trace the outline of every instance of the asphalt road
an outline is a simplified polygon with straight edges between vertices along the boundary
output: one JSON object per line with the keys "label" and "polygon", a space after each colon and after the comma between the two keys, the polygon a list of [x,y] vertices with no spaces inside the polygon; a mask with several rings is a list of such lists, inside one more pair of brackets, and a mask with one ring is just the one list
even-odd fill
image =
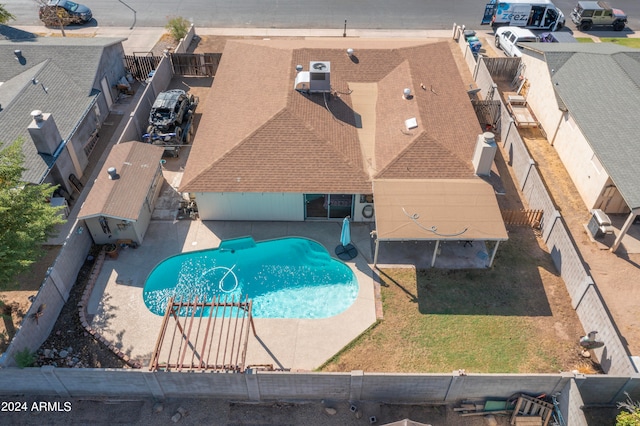
{"label": "asphalt road", "polygon": [[[264,0],[79,0],[92,9],[95,20],[91,25],[124,27],[134,25],[141,27],[163,27],[170,16],[180,16],[193,21],[197,27],[240,28],[305,28],[314,29],[343,28],[346,19],[348,28],[371,29],[449,29],[454,22],[475,29],[481,28],[480,23],[487,0]],[[38,0],[3,0],[6,9],[17,17],[16,25],[39,25],[38,14]],[[629,17],[629,28],[640,29],[640,0],[610,0],[611,4],[625,11]],[[569,28],[573,27],[568,16],[577,0],[554,0],[555,4],[566,14]]]}

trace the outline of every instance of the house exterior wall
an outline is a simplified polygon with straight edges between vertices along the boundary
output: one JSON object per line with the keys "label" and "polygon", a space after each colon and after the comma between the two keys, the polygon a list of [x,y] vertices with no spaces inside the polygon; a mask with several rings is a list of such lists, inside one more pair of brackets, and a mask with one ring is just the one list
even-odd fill
{"label": "house exterior wall", "polygon": [[[356,194],[354,206],[353,222],[373,222],[375,219],[375,207],[373,203],[369,203],[361,201],[361,196],[357,195]],[[369,209],[373,208],[373,216],[367,217],[364,215],[370,215],[372,210]],[[365,207],[370,206],[372,207]]]}
{"label": "house exterior wall", "polygon": [[198,207],[198,212],[201,220],[232,220],[239,221],[243,220],[262,221],[304,221],[304,195],[299,193],[195,193]]}
{"label": "house exterior wall", "polygon": [[527,94],[527,101],[541,124],[547,136],[548,141],[554,146],[559,156],[585,204],[588,209],[600,208],[609,213],[628,213],[628,208],[617,190],[607,188],[613,185],[608,175],[599,162],[594,156],[594,152],[569,112],[563,112],[558,106],[549,70],[543,56],[527,49],[521,60],[526,64],[525,76],[530,84]]}
{"label": "house exterior wall", "polygon": [[547,135],[549,142],[553,144],[553,137],[564,112],[559,109],[556,99],[555,93],[548,68],[543,56],[532,51],[526,50],[521,59],[526,67],[525,72],[525,76],[530,84],[526,97],[528,103],[532,109]]}
{"label": "house exterior wall", "polygon": [[154,181],[149,183],[149,192],[143,204],[139,213],[137,222],[135,224],[134,230],[136,233],[136,238],[132,238],[139,244],[142,244],[145,235],[152,217],[153,210],[162,188],[164,180],[160,164],[158,164],[158,168],[154,177]]}
{"label": "house exterior wall", "polygon": [[590,209],[594,208],[597,200],[609,178],[605,170],[599,165],[599,161],[595,157],[594,152],[584,137],[578,126],[570,115],[565,116],[560,124],[554,146],[558,154],[574,183],[587,208]]}
{"label": "house exterior wall", "polygon": [[[200,220],[233,220],[238,221],[242,220],[261,221],[305,221],[305,213],[304,194],[296,193],[196,193],[196,199]],[[367,203],[366,200],[361,201],[360,195],[356,195],[353,207],[353,222],[371,222],[375,220],[375,215],[366,218],[362,211],[367,206],[373,207],[373,203]]]}
{"label": "house exterior wall", "polygon": [[[124,63],[124,50],[121,42],[104,48],[102,57],[98,66],[96,75],[93,84],[93,88],[102,92],[101,80],[106,76],[109,88],[113,101],[117,98],[118,92],[114,87],[119,79],[127,74]],[[104,122],[109,112],[108,106],[104,97],[104,93],[99,97],[98,104],[101,113],[100,118],[100,123]]]}

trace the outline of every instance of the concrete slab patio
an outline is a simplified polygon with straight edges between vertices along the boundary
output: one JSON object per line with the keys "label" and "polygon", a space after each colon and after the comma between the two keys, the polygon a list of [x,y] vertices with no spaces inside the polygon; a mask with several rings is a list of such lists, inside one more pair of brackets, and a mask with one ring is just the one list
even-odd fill
{"label": "concrete slab patio", "polygon": [[[341,222],[216,222],[193,220],[156,220],[151,223],[142,246],[135,249],[128,248],[121,250],[117,259],[109,259],[104,263],[87,308],[92,326],[119,349],[144,366],[148,366],[162,323],[162,317],[151,313],[144,304],[142,294],[146,277],[157,263],[174,254],[217,247],[222,240],[250,235],[257,241],[290,236],[301,236],[320,242],[333,256],[333,250],[339,242]],[[255,319],[257,338],[250,334],[246,360],[247,364],[271,364],[275,368],[298,370],[311,370],[318,367],[374,323],[376,319],[374,288],[374,273],[367,261],[370,256],[369,225],[355,224],[352,228],[352,239],[361,254],[347,263],[356,275],[359,285],[358,297],[352,306],[339,315],[324,319]]]}

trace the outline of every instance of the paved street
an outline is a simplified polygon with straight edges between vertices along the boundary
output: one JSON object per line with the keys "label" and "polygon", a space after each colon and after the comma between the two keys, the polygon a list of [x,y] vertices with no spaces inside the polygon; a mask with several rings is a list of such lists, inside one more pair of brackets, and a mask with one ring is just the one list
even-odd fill
{"label": "paved street", "polygon": [[[347,19],[347,29],[374,29],[429,30],[450,28],[454,22],[479,30],[486,0],[371,0],[367,1],[357,0],[328,0],[324,1],[296,0],[237,0],[233,1],[211,0],[123,0],[116,1],[91,0],[80,1],[92,9],[95,20],[86,27],[164,27],[171,16],[181,16],[192,21],[197,27],[244,28],[267,28],[290,29],[296,28],[344,30],[344,24]],[[5,7],[18,18],[15,25],[39,25],[37,1],[13,0],[2,0]],[[640,29],[640,2],[636,0],[611,0],[612,5],[625,11],[629,17],[629,26],[633,29]],[[576,4],[577,0],[553,0],[557,7],[566,15],[568,28],[575,29],[568,16]]]}

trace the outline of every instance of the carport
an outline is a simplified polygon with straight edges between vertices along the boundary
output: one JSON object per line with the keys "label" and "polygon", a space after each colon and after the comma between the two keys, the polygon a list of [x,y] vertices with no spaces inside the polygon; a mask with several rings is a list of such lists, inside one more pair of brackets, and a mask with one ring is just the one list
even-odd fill
{"label": "carport", "polygon": [[430,267],[435,266],[439,244],[443,241],[462,241],[471,243],[475,241],[495,241],[488,265],[491,267],[500,242],[508,239],[507,233],[497,201],[493,187],[484,181],[479,179],[440,179],[418,180],[396,179],[374,180],[373,185],[376,215],[374,235],[375,239],[374,267],[378,262],[379,246],[380,241],[436,241]]}

